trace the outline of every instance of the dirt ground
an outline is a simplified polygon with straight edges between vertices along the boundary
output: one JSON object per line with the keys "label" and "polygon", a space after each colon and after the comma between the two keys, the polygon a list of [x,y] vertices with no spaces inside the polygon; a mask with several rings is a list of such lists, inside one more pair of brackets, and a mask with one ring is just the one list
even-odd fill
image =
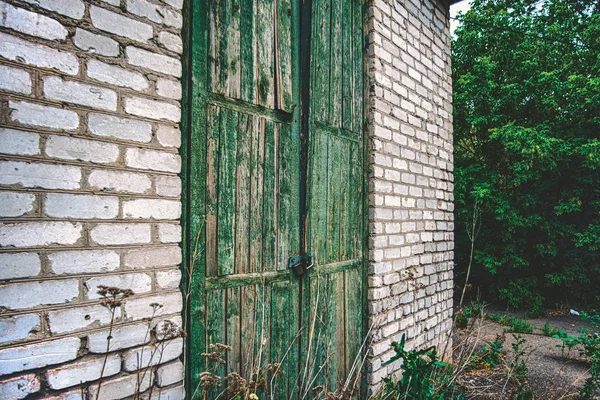
{"label": "dirt ground", "polygon": [[[525,361],[529,372],[527,380],[528,385],[534,392],[534,399],[565,399],[574,398],[588,376],[589,365],[580,356],[576,349],[562,351],[557,345],[561,344],[560,340],[542,335],[541,330],[545,323],[549,322],[550,327],[565,331],[569,334],[578,335],[581,328],[592,328],[577,316],[569,314],[568,311],[555,313],[551,316],[534,319],[526,319],[536,328],[533,334],[520,334],[527,341],[521,346],[525,353]],[[506,377],[508,368],[504,367],[504,371],[479,371],[466,375],[464,382],[469,389],[467,398],[498,399],[510,398],[514,388]],[[512,333],[505,332],[506,327],[500,325],[485,318],[473,326],[471,330],[464,330],[458,333],[458,340],[464,340],[466,335],[470,336],[471,341],[482,342],[474,346],[478,348],[487,343],[494,342],[498,336],[503,343],[507,363],[514,359],[514,352],[511,346],[515,341]],[[486,313],[490,315],[502,311],[486,309]],[[512,313],[515,317],[524,318],[522,314]],[[600,392],[596,398],[600,399]]]}

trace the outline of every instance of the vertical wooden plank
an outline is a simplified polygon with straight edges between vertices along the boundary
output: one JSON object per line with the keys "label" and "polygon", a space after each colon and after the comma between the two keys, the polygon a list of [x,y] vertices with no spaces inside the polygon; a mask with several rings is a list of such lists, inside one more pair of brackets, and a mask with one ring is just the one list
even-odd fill
{"label": "vertical wooden plank", "polygon": [[364,74],[363,67],[363,27],[362,4],[362,0],[351,0],[352,8],[352,25],[353,29],[352,40],[353,52],[352,50],[353,80],[352,88],[353,92],[353,124],[352,128],[354,132],[360,133],[359,137],[362,141],[363,119],[363,108],[364,99],[363,78]]}
{"label": "vertical wooden plank", "polygon": [[228,22],[226,27],[227,41],[227,72],[226,79],[227,89],[226,94],[232,98],[240,98],[241,92],[241,72],[240,68],[241,56],[240,25],[241,21],[240,8],[240,0],[227,0],[227,8]]}
{"label": "vertical wooden plank", "polygon": [[242,352],[241,339],[241,306],[240,287],[226,288],[227,308],[227,322],[226,326],[227,334],[227,344],[231,346],[232,350],[227,355],[227,373],[234,372],[240,373],[241,369],[241,356]]}
{"label": "vertical wooden plank", "polygon": [[328,178],[327,193],[327,262],[335,262],[339,260],[340,250],[340,197],[340,150],[342,139],[329,134],[327,173]]}
{"label": "vertical wooden plank", "polygon": [[354,160],[350,161],[350,148],[354,143],[344,140],[340,140],[340,176],[339,187],[340,191],[339,200],[340,205],[339,229],[339,242],[340,252],[339,261],[349,260],[351,255],[353,255],[353,250],[351,246],[353,242],[348,239],[353,237],[353,233],[351,227],[351,221],[356,217],[352,214],[353,208],[350,202],[350,196],[355,197],[350,193],[360,188],[350,186],[350,176],[352,167],[352,163],[357,162]]}
{"label": "vertical wooden plank", "polygon": [[218,202],[218,226],[217,231],[218,239],[218,271],[219,275],[225,275],[232,274],[234,270],[235,245],[234,241],[235,237],[236,173],[238,116],[236,112],[228,109],[222,109],[221,138],[219,144],[219,179]]}
{"label": "vertical wooden plank", "polygon": [[351,193],[354,195],[351,198],[349,208],[352,216],[348,228],[350,235],[348,245],[349,256],[353,259],[362,260],[362,238],[363,216],[363,178],[363,155],[362,146],[353,142],[350,147],[350,185],[352,189]]}
{"label": "vertical wooden plank", "polygon": [[323,122],[329,122],[329,89],[330,79],[329,75],[330,69],[330,51],[329,47],[330,37],[330,13],[331,0],[313,0],[313,9],[312,24],[313,28],[311,50],[311,67],[312,82],[310,95],[311,97],[311,119]]}
{"label": "vertical wooden plank", "polygon": [[255,351],[256,343],[257,326],[256,319],[258,311],[257,293],[257,289],[256,285],[249,285],[240,288],[241,320],[241,367],[240,374],[248,381],[256,363],[255,357],[256,357]]}
{"label": "vertical wooden plank", "polygon": [[327,381],[327,376],[329,365],[327,340],[328,338],[328,322],[330,315],[329,299],[328,294],[330,293],[328,276],[315,274],[310,277],[310,305],[308,318],[311,324],[309,334],[311,342],[311,346],[313,354],[309,354],[309,365],[307,377],[305,381],[307,386],[311,381],[315,382],[310,387],[322,386],[326,391]]}
{"label": "vertical wooden plank", "polygon": [[[225,344],[225,291],[219,289],[207,292],[206,308],[207,307],[206,313],[207,317],[206,321],[207,335],[205,347],[208,353],[212,351],[209,348],[210,344],[216,344],[218,343]],[[206,370],[210,371],[224,379],[226,374],[225,365],[206,359]],[[213,387],[208,393],[207,398],[214,398],[220,393],[222,389],[218,387]]]}
{"label": "vertical wooden plank", "polygon": [[253,126],[252,146],[251,148],[253,152],[251,168],[251,203],[250,208],[251,212],[250,229],[250,255],[249,272],[255,272],[260,271],[260,266],[262,262],[262,221],[263,185],[264,143],[265,120],[262,118],[254,117]]}
{"label": "vertical wooden plank", "polygon": [[255,78],[256,61],[255,57],[257,44],[255,36],[256,7],[255,0],[241,0],[240,7],[240,45],[241,51],[240,70],[241,100],[248,102],[254,102],[255,98],[256,85]]}
{"label": "vertical wooden plank", "polygon": [[[332,369],[331,378],[333,382],[333,387],[337,389],[339,382],[343,382],[346,377],[345,358],[346,360],[346,317],[345,290],[344,271],[336,273],[333,273],[331,279],[332,283],[331,287],[332,293],[332,307],[335,307],[334,318],[331,319],[332,328],[331,339],[333,343],[331,349],[335,363]],[[355,345],[359,345],[357,342]]]}
{"label": "vertical wooden plank", "polygon": [[327,260],[327,199],[328,173],[327,169],[328,165],[328,148],[329,150],[328,136],[323,132],[317,129],[313,126],[312,132],[313,136],[310,154],[312,166],[312,170],[310,178],[311,192],[311,233],[313,244],[312,248],[318,265],[326,264]]}
{"label": "vertical wooden plank", "polygon": [[259,369],[266,371],[266,367],[270,362],[270,339],[271,325],[272,321],[270,317],[271,315],[271,286],[262,283],[257,285],[257,294],[256,331],[254,354],[255,354],[254,369],[252,373],[257,374]]}
{"label": "vertical wooden plank", "polygon": [[352,92],[354,68],[353,57],[353,35],[354,29],[352,23],[352,16],[353,6],[352,1],[342,1],[342,22],[341,26],[342,32],[342,53],[345,60],[341,63],[342,73],[342,127],[347,130],[352,130],[353,113]]}
{"label": "vertical wooden plank", "polygon": [[236,201],[235,240],[235,264],[234,272],[239,274],[248,272],[249,267],[250,203],[251,199],[250,182],[250,167],[252,136],[252,124],[253,118],[249,115],[240,113],[239,115],[237,149]]}
{"label": "vertical wooden plank", "polygon": [[345,325],[346,369],[348,372],[355,361],[359,366],[360,360],[358,360],[360,347],[364,339],[363,334],[363,309],[362,302],[363,286],[361,269],[363,263],[359,260],[357,267],[344,271],[345,287],[344,291],[345,297],[345,302],[346,316]]}
{"label": "vertical wooden plank", "polygon": [[257,104],[274,109],[274,10],[274,0],[257,0],[257,29],[256,33],[257,47],[257,95],[256,93]]}
{"label": "vertical wooden plank", "polygon": [[330,117],[329,121],[332,126],[341,127],[342,117],[342,106],[343,102],[342,95],[342,83],[343,55],[342,21],[343,17],[343,7],[348,0],[331,0],[331,19],[330,54],[330,101]]}
{"label": "vertical wooden plank", "polygon": [[290,126],[286,124],[279,124],[279,149],[278,153],[279,159],[279,209],[278,213],[279,219],[278,257],[277,270],[286,270],[288,259],[291,255],[299,254],[299,209],[298,205],[299,199],[299,171],[298,167],[299,157],[299,148],[298,141],[292,137],[292,130]]}
{"label": "vertical wooden plank", "polygon": [[[294,365],[290,364],[289,354],[286,354],[286,350],[291,343],[290,332],[293,327],[290,311],[290,302],[291,290],[295,289],[287,282],[278,282],[273,284],[272,288],[271,327],[271,341],[270,345],[271,349],[271,364],[279,363],[284,375],[275,377],[273,381],[273,390],[271,393],[272,399],[284,399],[288,398],[288,375],[294,371]],[[271,377],[268,382],[270,386]]]}
{"label": "vertical wooden plank", "polygon": [[277,18],[276,22],[277,42],[276,50],[277,54],[277,66],[278,86],[279,108],[289,112],[292,108],[294,101],[293,96],[292,73],[292,46],[294,45],[292,42],[292,7],[291,0],[276,0],[276,7]]}
{"label": "vertical wooden plank", "polygon": [[276,216],[277,190],[276,184],[277,178],[276,151],[277,137],[278,129],[273,121],[265,120],[265,128],[264,167],[263,190],[263,206],[262,210],[263,228],[262,236],[263,238],[263,256],[262,271],[271,271],[275,270],[277,238],[277,225],[278,220]]}
{"label": "vertical wooden plank", "polygon": [[227,95],[228,85],[227,81],[228,75],[228,67],[229,63],[228,58],[228,36],[227,32],[229,16],[227,4],[228,0],[211,0],[209,8],[209,57],[210,63],[209,90],[223,95]]}
{"label": "vertical wooden plank", "polygon": [[219,157],[221,121],[221,110],[215,106],[209,106],[207,114],[207,157],[206,180],[206,276],[212,276],[217,275],[218,271],[217,244],[217,218],[218,198],[219,176]]}

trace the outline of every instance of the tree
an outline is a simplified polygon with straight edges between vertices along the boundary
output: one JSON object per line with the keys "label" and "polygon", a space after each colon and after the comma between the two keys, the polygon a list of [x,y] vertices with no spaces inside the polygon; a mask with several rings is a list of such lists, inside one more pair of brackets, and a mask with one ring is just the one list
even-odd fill
{"label": "tree", "polygon": [[469,262],[470,244],[467,232],[475,204],[480,208],[481,228],[475,244],[473,279],[496,298],[505,299],[514,307],[528,306],[532,311],[539,311],[545,301],[559,302],[598,299],[600,279],[600,2],[596,0],[473,0],[471,10],[457,18],[464,21],[456,31],[452,42],[454,98],[454,113],[457,283]]}

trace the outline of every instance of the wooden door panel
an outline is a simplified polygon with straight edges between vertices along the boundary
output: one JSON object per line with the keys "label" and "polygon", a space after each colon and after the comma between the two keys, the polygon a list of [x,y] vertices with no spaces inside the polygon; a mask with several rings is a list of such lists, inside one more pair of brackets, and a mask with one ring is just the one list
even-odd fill
{"label": "wooden door panel", "polygon": [[313,0],[312,18],[309,144],[308,201],[308,235],[309,251],[315,258],[315,267],[310,271],[307,309],[318,314],[314,328],[314,334],[306,339],[313,341],[315,350],[315,368],[323,370],[316,380],[316,386],[322,385],[326,390],[333,392],[346,380],[355,361],[359,362],[359,350],[363,340],[364,291],[363,232],[364,167],[363,152],[363,111],[362,2],[358,0]]}
{"label": "wooden door panel", "polygon": [[293,70],[292,0],[212,0],[209,5],[208,30],[209,53],[208,58],[208,90],[220,95],[241,100],[273,109],[279,109],[291,112],[294,104],[292,70]]}

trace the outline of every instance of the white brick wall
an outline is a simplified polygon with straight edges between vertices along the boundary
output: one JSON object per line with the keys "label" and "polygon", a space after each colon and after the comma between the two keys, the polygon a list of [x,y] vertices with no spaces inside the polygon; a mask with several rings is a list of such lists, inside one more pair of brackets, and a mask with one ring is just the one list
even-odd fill
{"label": "white brick wall", "polygon": [[[120,399],[134,394],[137,378],[130,356],[156,340],[149,328],[154,303],[163,304],[156,317],[181,323],[182,297],[179,290],[181,255],[181,219],[180,142],[181,97],[182,1],[110,0],[0,0],[0,216],[0,399],[34,398],[80,400],[94,397],[106,348],[109,327],[112,319],[114,326],[102,387],[102,399]],[[170,344],[170,354],[143,374],[142,391],[153,385],[172,400],[182,399],[181,340]],[[98,291],[101,284],[135,291],[111,312],[103,303]],[[153,375],[166,364],[159,382]]]}
{"label": "white brick wall", "polygon": [[369,101],[369,200],[370,258],[368,295],[370,319],[374,322],[373,343],[367,366],[369,387],[373,390],[381,383],[381,378],[399,370],[398,362],[385,367],[380,366],[394,354],[389,345],[406,333],[408,346],[415,347],[435,345],[446,346],[452,321],[453,211],[452,145],[450,43],[447,5],[442,0],[380,0],[369,4],[369,78],[372,91]]}

